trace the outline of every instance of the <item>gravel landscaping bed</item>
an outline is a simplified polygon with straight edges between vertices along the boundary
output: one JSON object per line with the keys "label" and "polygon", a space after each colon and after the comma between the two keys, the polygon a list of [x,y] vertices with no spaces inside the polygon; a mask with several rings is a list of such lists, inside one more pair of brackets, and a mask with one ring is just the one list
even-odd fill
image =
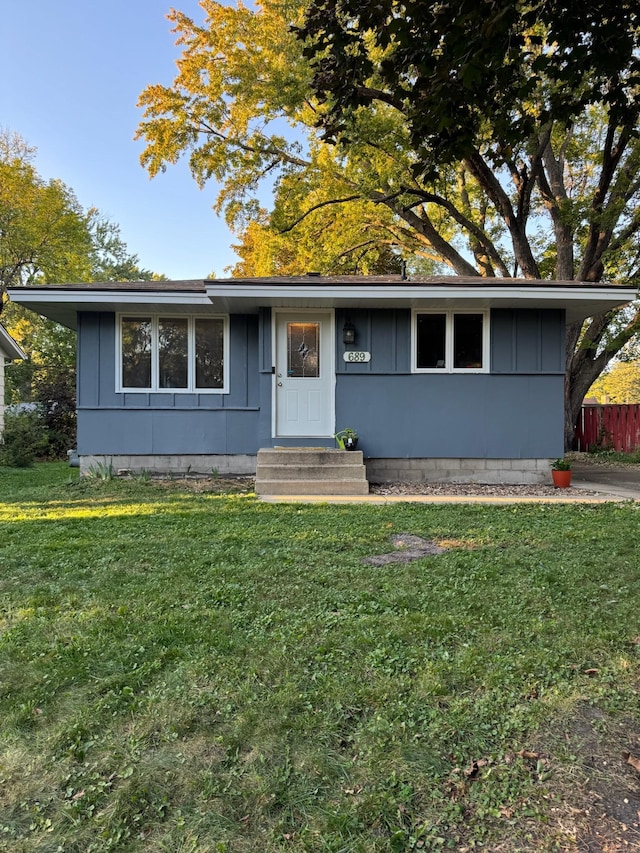
{"label": "gravel landscaping bed", "polygon": [[379,484],[370,483],[370,494],[385,495],[421,495],[509,497],[557,497],[569,494],[576,496],[597,496],[602,493],[575,488],[559,489],[550,484],[513,485],[501,484],[490,485],[486,484],[425,483],[406,483],[399,482]]}

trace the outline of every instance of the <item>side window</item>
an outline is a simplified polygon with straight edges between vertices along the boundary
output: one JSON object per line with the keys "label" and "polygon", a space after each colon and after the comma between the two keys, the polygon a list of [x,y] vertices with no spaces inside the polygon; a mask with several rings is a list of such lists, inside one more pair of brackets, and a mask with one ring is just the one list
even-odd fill
{"label": "side window", "polygon": [[446,330],[447,314],[427,313],[429,314],[417,314],[416,325],[417,356],[416,365],[419,369],[444,369],[446,365]]}
{"label": "side window", "polygon": [[413,333],[414,341],[413,366],[414,372],[488,372],[488,315],[484,312],[431,312],[415,311]]}
{"label": "side window", "polygon": [[225,344],[225,323],[223,318],[196,318],[195,323],[195,383],[197,389],[220,389],[224,388]]}
{"label": "side window", "polygon": [[123,387],[139,389],[150,389],[152,378],[152,317],[121,317],[121,365],[120,380]]}
{"label": "side window", "polygon": [[188,376],[189,355],[188,346],[188,320],[184,318],[158,318],[158,365],[159,387],[163,389],[185,389],[189,387]]}
{"label": "side window", "polygon": [[228,317],[163,316],[151,315],[144,316],[120,315],[118,319],[118,391],[154,391],[228,393]]}
{"label": "side window", "polygon": [[484,318],[483,314],[453,314],[453,369],[483,369],[483,332]]}

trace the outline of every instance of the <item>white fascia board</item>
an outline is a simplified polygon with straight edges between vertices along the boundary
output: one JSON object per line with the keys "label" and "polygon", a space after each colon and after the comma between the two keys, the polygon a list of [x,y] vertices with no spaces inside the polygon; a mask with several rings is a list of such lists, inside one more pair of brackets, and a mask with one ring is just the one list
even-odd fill
{"label": "white fascia board", "polygon": [[205,293],[183,292],[166,292],[156,291],[149,293],[118,290],[65,290],[61,288],[52,289],[48,291],[36,288],[29,291],[25,289],[15,290],[9,288],[8,293],[12,300],[20,304],[27,306],[33,303],[52,304],[74,304],[83,307],[78,310],[87,310],[83,306],[102,305],[110,305],[114,303],[147,305],[162,304],[188,304],[193,305],[200,304],[204,305],[210,303]]}
{"label": "white fascia board", "polygon": [[[5,326],[0,325],[0,355],[10,360],[23,359],[27,358],[26,354],[13,338],[9,334],[4,327]],[[0,405],[2,404],[2,400],[0,400]]]}
{"label": "white fascia board", "polygon": [[487,310],[494,307],[529,308],[543,307],[566,309],[568,322],[573,322],[625,304],[637,297],[636,292],[626,288],[579,286],[563,287],[551,286],[497,287],[484,287],[461,285],[437,286],[385,284],[372,287],[366,285],[348,284],[336,286],[317,286],[304,284],[263,286],[251,284],[211,284],[206,286],[207,295],[220,311],[251,311],[261,307],[338,307],[345,304],[351,307],[403,307],[420,308],[435,307],[469,309],[475,308]]}
{"label": "white fascia board", "polygon": [[188,292],[165,292],[157,291],[149,293],[118,290],[67,290],[60,288],[45,290],[33,287],[33,290],[20,289],[16,290],[8,289],[9,296],[13,301],[63,325],[73,329],[77,328],[77,313],[84,311],[95,311],[113,312],[133,310],[163,311],[168,308],[174,313],[198,313],[198,308],[204,312],[211,312],[212,307],[211,302],[204,293]]}
{"label": "white fascia board", "polygon": [[336,286],[290,285],[259,286],[242,284],[234,285],[221,285],[213,283],[206,286],[208,298],[228,298],[241,297],[246,299],[271,298],[304,299],[308,298],[331,299],[341,302],[348,302],[363,298],[385,302],[398,300],[447,299],[473,298],[478,299],[516,299],[524,297],[538,298],[551,296],[555,299],[564,300],[580,299],[586,297],[621,299],[626,302],[635,297],[629,288],[599,287],[590,286],[584,287],[531,286],[525,287],[470,287],[465,285],[432,287],[413,285],[379,285],[374,287],[352,284]]}

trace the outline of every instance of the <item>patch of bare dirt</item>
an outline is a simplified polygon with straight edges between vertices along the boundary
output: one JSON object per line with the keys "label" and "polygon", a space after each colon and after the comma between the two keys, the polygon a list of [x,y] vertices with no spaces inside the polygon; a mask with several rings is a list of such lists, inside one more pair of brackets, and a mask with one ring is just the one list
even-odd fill
{"label": "patch of bare dirt", "polygon": [[446,549],[437,543],[409,533],[400,533],[390,537],[391,542],[396,550],[385,554],[375,555],[365,558],[361,561],[364,565],[383,566],[394,563],[401,563],[405,564],[424,557],[443,553]]}
{"label": "patch of bare dirt", "polygon": [[559,757],[567,756],[562,763],[554,761],[555,771],[549,790],[553,797],[549,813],[549,829],[571,842],[560,849],[576,849],[582,853],[614,853],[640,850],[640,726],[637,721],[629,719],[617,720],[586,703],[579,703],[572,716],[564,720],[558,732],[551,732],[545,746]]}
{"label": "patch of bare dirt", "polygon": [[254,492],[254,477],[220,477],[192,475],[188,474],[171,477],[153,477],[153,483],[160,488],[169,489],[181,489],[199,493],[230,494],[245,494]]}

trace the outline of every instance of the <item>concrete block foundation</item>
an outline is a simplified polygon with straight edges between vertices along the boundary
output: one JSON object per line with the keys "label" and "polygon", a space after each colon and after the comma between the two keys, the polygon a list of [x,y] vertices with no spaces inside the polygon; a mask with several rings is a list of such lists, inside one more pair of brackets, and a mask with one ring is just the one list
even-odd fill
{"label": "concrete block foundation", "polygon": [[492,485],[505,484],[512,485],[525,484],[523,485],[550,483],[551,459],[500,459],[428,458],[370,458],[365,460],[368,482],[374,483],[410,482],[415,483],[447,483],[468,484],[472,483]]}
{"label": "concrete block foundation", "polygon": [[116,474],[146,471],[153,474],[170,473],[190,473],[208,475],[222,475],[254,476],[256,471],[256,456],[245,454],[223,454],[203,455],[199,454],[153,455],[79,455],[80,474],[85,475],[96,469],[111,466]]}
{"label": "concrete block foundation", "polygon": [[[551,482],[551,459],[472,459],[450,458],[370,458],[365,460],[367,482],[376,483],[404,482],[409,483],[471,483],[495,485],[540,484]],[[80,474],[86,475],[93,469],[111,466],[116,474],[146,471],[153,474],[163,473],[242,476],[252,476],[256,475],[257,459],[256,455],[242,454],[234,455],[228,454],[200,455],[196,454],[156,455],[79,455]],[[311,466],[314,461],[306,450],[306,466]]]}

